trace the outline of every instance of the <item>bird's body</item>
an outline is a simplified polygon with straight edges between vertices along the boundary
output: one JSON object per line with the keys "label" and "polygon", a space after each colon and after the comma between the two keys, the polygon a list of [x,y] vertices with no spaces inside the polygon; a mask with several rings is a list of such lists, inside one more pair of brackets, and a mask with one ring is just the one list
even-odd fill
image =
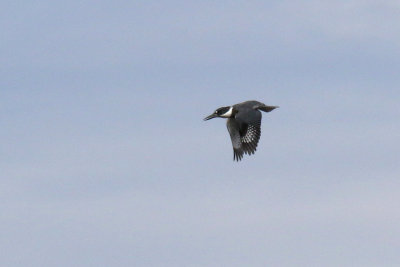
{"label": "bird's body", "polygon": [[250,155],[255,153],[261,134],[261,121],[262,115],[260,111],[269,112],[278,107],[276,106],[269,106],[257,101],[247,101],[231,106],[219,108],[212,114],[203,120],[208,120],[216,117],[227,118],[227,126],[231,139],[234,152],[234,160],[238,161],[241,160],[244,154]]}

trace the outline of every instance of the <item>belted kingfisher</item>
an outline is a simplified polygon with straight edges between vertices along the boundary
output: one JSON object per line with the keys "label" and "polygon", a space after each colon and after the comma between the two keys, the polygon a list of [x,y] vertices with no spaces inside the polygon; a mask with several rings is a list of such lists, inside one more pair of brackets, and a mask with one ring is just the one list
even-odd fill
{"label": "belted kingfisher", "polygon": [[261,121],[262,115],[260,111],[269,112],[279,107],[277,106],[269,106],[257,101],[247,101],[235,105],[218,108],[215,112],[203,119],[208,120],[216,117],[227,118],[227,126],[231,139],[234,152],[233,160],[238,161],[242,159],[244,153],[250,155],[255,153],[261,134]]}

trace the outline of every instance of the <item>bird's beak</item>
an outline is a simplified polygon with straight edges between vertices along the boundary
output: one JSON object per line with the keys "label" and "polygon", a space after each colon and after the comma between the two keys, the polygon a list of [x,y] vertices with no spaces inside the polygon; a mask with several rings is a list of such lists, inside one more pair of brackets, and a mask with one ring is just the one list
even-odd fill
{"label": "bird's beak", "polygon": [[214,113],[210,115],[205,118],[204,117],[204,121],[209,120],[213,118],[217,117],[217,114]]}

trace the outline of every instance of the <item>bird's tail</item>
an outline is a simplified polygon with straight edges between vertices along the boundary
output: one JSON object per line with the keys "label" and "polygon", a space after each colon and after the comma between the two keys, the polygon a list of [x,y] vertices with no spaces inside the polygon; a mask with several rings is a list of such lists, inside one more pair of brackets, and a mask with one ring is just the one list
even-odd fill
{"label": "bird's tail", "polygon": [[260,104],[260,105],[255,108],[257,109],[265,112],[269,112],[279,107],[280,106],[269,106],[264,104]]}

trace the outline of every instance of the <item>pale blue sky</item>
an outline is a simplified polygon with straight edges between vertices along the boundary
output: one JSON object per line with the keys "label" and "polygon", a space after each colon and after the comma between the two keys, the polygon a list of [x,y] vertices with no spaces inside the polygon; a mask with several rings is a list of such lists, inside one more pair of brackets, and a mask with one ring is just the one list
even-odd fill
{"label": "pale blue sky", "polygon": [[[0,4],[1,61],[0,68],[0,199],[0,266],[396,266],[400,265],[400,168],[399,163],[400,101],[400,4],[396,1],[313,1],[51,1],[6,1]],[[203,118],[216,108],[252,99],[282,107],[263,116],[262,136],[257,153],[239,163],[232,162],[233,154],[224,119],[202,122]]]}

